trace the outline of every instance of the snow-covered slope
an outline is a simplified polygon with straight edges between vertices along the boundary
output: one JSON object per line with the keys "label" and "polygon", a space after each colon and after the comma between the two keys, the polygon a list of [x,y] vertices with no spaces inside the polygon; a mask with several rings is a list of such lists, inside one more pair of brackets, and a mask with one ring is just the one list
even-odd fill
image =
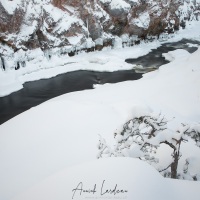
{"label": "snow-covered slope", "polygon": [[[169,128],[175,128],[182,123],[199,123],[200,119],[200,59],[200,49],[191,55],[185,52],[183,57],[179,56],[184,52],[178,51],[169,53],[167,58],[175,58],[172,62],[163,66],[158,70],[147,74],[141,79],[137,81],[131,81],[115,84],[107,84],[99,87],[94,90],[83,91],[64,95],[46,102],[23,113],[0,126],[0,199],[8,200],[49,176],[67,167],[83,163],[84,162],[96,159],[97,150],[98,134],[100,134],[110,143],[112,143],[114,132],[138,112],[141,112],[141,108],[150,109],[158,113],[161,111],[168,119],[172,119],[169,124]],[[187,152],[187,157],[192,159],[194,151],[197,158],[200,154],[200,150],[193,144],[188,143],[185,147],[185,152]],[[168,159],[165,150],[159,154],[164,163]],[[182,169],[186,157],[181,157],[179,171]],[[199,173],[199,166],[194,173]]]}
{"label": "snow-covered slope", "polygon": [[[23,193],[12,199],[13,200],[42,200],[46,199],[51,200],[61,200],[72,199],[76,200],[91,199],[122,199],[131,200],[135,199],[142,200],[179,200],[184,199],[199,200],[199,191],[200,183],[178,181],[163,179],[152,167],[141,161],[129,158],[111,158],[109,159],[103,159],[91,162],[65,169],[49,177]],[[83,191],[87,190],[87,192]]]}

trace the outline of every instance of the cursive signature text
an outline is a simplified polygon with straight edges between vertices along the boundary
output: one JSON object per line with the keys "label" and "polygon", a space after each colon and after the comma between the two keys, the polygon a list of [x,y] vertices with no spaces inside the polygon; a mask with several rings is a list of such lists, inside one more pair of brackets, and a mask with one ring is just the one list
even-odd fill
{"label": "cursive signature text", "polygon": [[98,188],[97,189],[97,184],[94,184],[94,186],[90,188],[84,188],[83,182],[78,183],[78,185],[72,190],[73,194],[72,193],[72,198],[73,200],[75,196],[78,195],[87,194],[85,193],[93,195],[97,193],[102,196],[107,194],[108,196],[108,194],[112,195],[123,194],[128,192],[127,190],[121,189],[118,188],[118,184],[114,184],[116,185],[112,188],[110,188],[106,187],[105,181],[104,179],[101,185],[101,187],[99,187],[99,191],[97,190]]}

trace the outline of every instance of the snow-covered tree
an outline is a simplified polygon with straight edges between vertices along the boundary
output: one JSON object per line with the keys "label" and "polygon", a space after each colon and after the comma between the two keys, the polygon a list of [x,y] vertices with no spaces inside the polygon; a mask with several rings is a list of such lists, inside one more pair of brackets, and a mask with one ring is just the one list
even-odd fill
{"label": "snow-covered tree", "polygon": [[[182,172],[178,172],[178,168],[179,160],[182,155],[180,150],[182,142],[187,142],[189,138],[193,139],[198,147],[200,147],[200,124],[192,126],[187,125],[183,124],[176,130],[171,130],[167,127],[168,121],[165,117],[160,114],[156,115],[151,114],[146,116],[135,117],[124,124],[122,130],[114,134],[116,142],[114,148],[109,147],[104,139],[101,136],[98,145],[99,152],[97,158],[106,157],[116,157],[121,156],[138,158],[147,162],[155,166],[162,175],[166,177],[186,179],[191,179],[187,177],[190,177],[194,180],[198,180],[198,177],[188,173],[189,158],[185,160],[185,165]],[[161,144],[165,144],[169,146],[172,151],[170,164],[167,166],[160,166],[159,159],[156,154]]]}

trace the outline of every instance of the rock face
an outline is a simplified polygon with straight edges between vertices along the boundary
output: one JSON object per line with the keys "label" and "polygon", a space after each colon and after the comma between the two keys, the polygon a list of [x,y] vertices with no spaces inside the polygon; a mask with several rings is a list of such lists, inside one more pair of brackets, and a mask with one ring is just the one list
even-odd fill
{"label": "rock face", "polygon": [[76,50],[82,48],[93,50],[94,46],[98,50],[105,46],[113,44],[113,38],[120,37],[126,42],[123,38],[139,38],[144,39],[150,36],[159,37],[162,32],[171,33],[180,28],[180,26],[185,27],[185,20],[200,20],[200,0],[124,0],[48,0],[18,0],[14,1],[10,0],[0,0],[0,54],[4,56],[9,49],[15,52],[21,49],[25,51],[39,48],[44,51],[50,49],[60,47],[63,53]]}

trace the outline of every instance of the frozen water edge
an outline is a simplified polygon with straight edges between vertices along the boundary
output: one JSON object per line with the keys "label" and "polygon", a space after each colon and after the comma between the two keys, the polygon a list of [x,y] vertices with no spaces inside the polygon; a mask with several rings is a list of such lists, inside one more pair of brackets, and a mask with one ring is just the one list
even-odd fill
{"label": "frozen water edge", "polygon": [[[143,43],[137,46],[121,49],[104,49],[103,51],[97,52],[85,53],[81,53],[73,57],[63,56],[62,57],[52,56],[52,59],[49,61],[44,58],[41,62],[34,63],[29,63],[27,67],[16,71],[11,70],[6,72],[7,76],[7,83],[6,81],[2,87],[0,84],[0,96],[4,96],[9,94],[9,92],[5,93],[4,85],[10,85],[10,92],[11,94],[13,85],[9,82],[16,83],[21,83],[21,87],[24,82],[32,81],[50,78],[63,73],[81,70],[104,71],[111,72],[119,70],[128,70],[132,69],[132,65],[125,62],[125,59],[131,57],[138,57],[146,54],[150,52],[152,48],[156,48],[161,44],[156,41],[148,44]],[[9,79],[9,74],[14,74],[14,78]],[[4,74],[4,72],[0,72],[0,76]]]}
{"label": "frozen water edge", "polygon": [[48,60],[44,57],[39,57],[37,61],[27,63],[27,67],[21,69],[16,71],[12,70],[7,70],[6,73],[0,71],[0,78],[7,76],[5,80],[0,82],[0,97],[8,95],[15,91],[19,90],[23,87],[23,83],[37,80],[50,78],[60,74],[78,70],[83,70],[104,71],[111,72],[119,70],[128,70],[133,68],[133,65],[125,62],[125,59],[130,58],[137,58],[144,55],[148,54],[151,50],[159,47],[162,43],[169,42],[175,42],[180,40],[184,38],[200,40],[200,22],[189,22],[185,29],[180,31],[173,35],[170,35],[170,39],[164,41],[160,41],[156,40],[152,42],[148,43],[142,42],[138,45],[133,47],[126,47],[122,49],[114,49],[106,48],[99,52],[81,53],[73,57],[63,56],[60,57],[56,56],[52,56],[51,60]]}

